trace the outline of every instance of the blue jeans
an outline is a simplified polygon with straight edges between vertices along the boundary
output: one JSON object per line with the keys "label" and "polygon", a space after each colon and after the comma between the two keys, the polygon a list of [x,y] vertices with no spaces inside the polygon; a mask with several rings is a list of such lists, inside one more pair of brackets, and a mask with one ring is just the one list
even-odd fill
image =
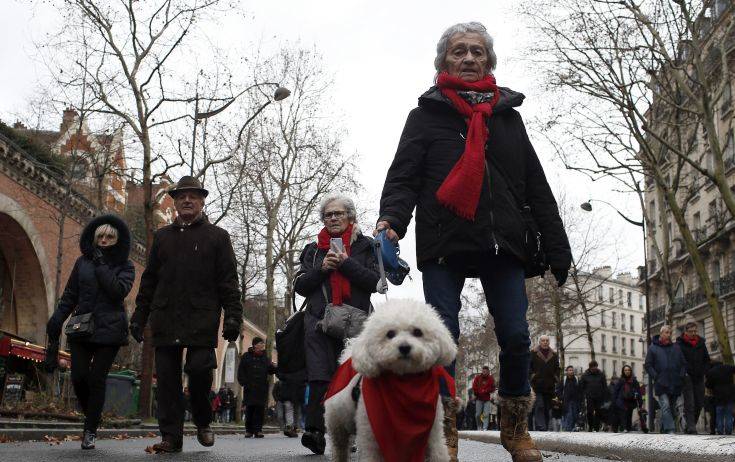
{"label": "blue jeans", "polygon": [[[530,394],[529,374],[530,356],[530,340],[526,314],[528,303],[526,295],[524,270],[521,264],[515,257],[503,255],[491,255],[480,272],[480,280],[487,300],[489,311],[494,319],[495,331],[500,349],[499,359],[500,367],[500,382],[499,395],[504,396],[526,396]],[[461,294],[465,281],[465,274],[438,262],[431,262],[423,265],[422,269],[424,294],[426,302],[434,307],[457,342],[460,334],[459,317],[461,306]],[[454,377],[454,363],[447,369]]]}
{"label": "blue jeans", "polygon": [[733,430],[733,402],[725,405],[718,405],[715,407],[716,423],[716,427],[718,435],[728,435],[732,434]]}
{"label": "blue jeans", "polygon": [[[476,400],[476,408],[475,417],[478,429],[488,430],[490,419],[491,407],[492,403],[490,401],[486,401]],[[484,413],[484,421],[481,421],[481,417]]]}
{"label": "blue jeans", "polygon": [[562,418],[562,430],[567,432],[574,431],[576,424],[579,411],[579,407],[577,402],[572,402],[567,405],[567,409]]}
{"label": "blue jeans", "polygon": [[661,433],[673,433],[675,430],[674,415],[676,403],[678,396],[666,394],[660,394],[658,398],[661,414]]}

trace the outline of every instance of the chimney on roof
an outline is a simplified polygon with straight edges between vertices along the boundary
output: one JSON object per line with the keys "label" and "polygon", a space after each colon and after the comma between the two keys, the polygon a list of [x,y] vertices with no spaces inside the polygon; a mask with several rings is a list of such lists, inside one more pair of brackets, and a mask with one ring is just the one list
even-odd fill
{"label": "chimney on roof", "polygon": [[69,107],[63,111],[62,122],[60,126],[60,131],[64,133],[67,129],[74,121],[79,114],[73,108]]}
{"label": "chimney on roof", "polygon": [[27,130],[27,127],[21,122],[20,121],[16,121],[13,125],[13,129]]}

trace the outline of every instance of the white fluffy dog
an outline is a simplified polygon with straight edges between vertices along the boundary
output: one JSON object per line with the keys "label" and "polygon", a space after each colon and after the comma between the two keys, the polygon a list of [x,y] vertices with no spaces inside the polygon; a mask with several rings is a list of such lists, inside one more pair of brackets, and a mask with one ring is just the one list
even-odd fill
{"label": "white fluffy dog", "polygon": [[[343,359],[351,357],[353,368],[357,373],[346,387],[325,401],[325,415],[327,430],[330,436],[333,461],[341,462],[350,460],[350,435],[356,435],[356,443],[360,453],[360,460],[379,462],[384,460],[370,424],[362,392],[355,403],[353,390],[357,385],[362,389],[364,384],[360,377],[378,380],[385,371],[401,376],[429,371],[435,366],[450,365],[456,355],[456,346],[448,330],[432,307],[420,301],[395,299],[383,304],[367,319],[362,333],[347,346]],[[436,414],[429,434],[425,457],[429,461],[449,461],[449,456],[443,434],[443,411],[441,396],[437,396]]]}

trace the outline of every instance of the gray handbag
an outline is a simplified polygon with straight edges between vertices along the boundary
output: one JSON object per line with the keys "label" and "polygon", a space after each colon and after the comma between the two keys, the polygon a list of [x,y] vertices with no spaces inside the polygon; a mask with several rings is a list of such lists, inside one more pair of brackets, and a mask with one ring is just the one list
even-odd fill
{"label": "gray handbag", "polygon": [[364,323],[368,316],[367,312],[356,307],[347,304],[335,305],[329,302],[329,298],[324,283],[321,287],[323,294],[327,303],[323,319],[317,323],[317,328],[329,336],[341,340],[355,337],[360,334]]}

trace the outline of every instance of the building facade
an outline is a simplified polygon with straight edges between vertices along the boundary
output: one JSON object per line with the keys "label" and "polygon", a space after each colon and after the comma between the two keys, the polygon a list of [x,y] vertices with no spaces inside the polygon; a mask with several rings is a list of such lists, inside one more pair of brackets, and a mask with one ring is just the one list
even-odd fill
{"label": "building facade", "polygon": [[[562,329],[565,346],[564,357],[566,366],[572,365],[578,374],[587,369],[589,363],[593,358],[592,352],[594,348],[594,358],[608,378],[620,376],[623,365],[630,365],[638,379],[645,377],[644,364],[646,350],[645,297],[638,287],[638,279],[627,273],[614,274],[609,266],[594,269],[591,273],[580,273],[581,293],[585,300],[584,309],[579,302],[575,303],[577,312],[565,321]],[[591,349],[588,339],[586,323],[583,308],[587,313],[593,341]],[[565,291],[577,293],[573,283],[567,283]]]}

